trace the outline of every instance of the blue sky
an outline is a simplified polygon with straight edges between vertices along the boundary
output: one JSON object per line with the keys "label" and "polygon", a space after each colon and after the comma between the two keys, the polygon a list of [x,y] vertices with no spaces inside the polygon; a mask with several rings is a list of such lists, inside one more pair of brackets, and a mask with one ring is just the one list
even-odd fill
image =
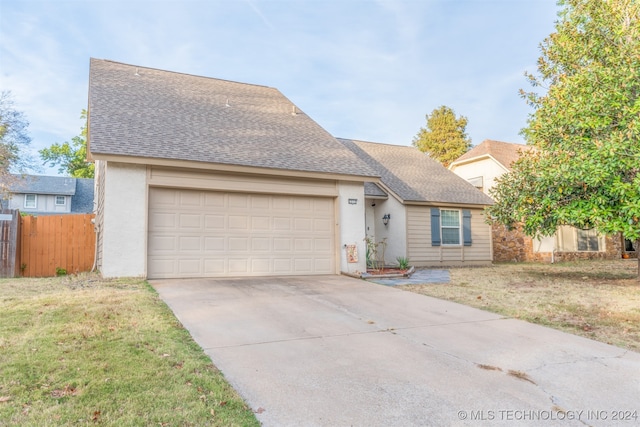
{"label": "blue sky", "polygon": [[[518,89],[530,90],[523,72],[535,72],[540,42],[553,31],[558,9],[555,0],[185,0],[179,1],[135,0],[91,0],[65,1],[0,0],[0,90],[11,90],[16,106],[29,118],[32,151],[73,138],[81,128],[80,111],[87,106],[89,57],[114,60],[130,64],[275,87],[334,136],[408,146],[425,122],[425,115],[444,104],[469,119],[467,131],[474,145],[488,139],[523,143],[520,133],[531,110],[519,96]],[[56,173],[56,169],[44,169],[42,173]]]}

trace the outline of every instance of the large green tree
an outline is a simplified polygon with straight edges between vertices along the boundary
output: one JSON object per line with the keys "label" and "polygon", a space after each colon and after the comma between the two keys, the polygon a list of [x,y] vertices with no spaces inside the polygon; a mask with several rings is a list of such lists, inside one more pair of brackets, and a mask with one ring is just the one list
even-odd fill
{"label": "large green tree", "polygon": [[31,140],[28,134],[27,129],[29,122],[27,121],[23,112],[16,110],[10,91],[2,91],[0,94],[0,196],[5,197],[8,193],[8,188],[10,184],[15,178],[11,172],[22,172],[32,167],[31,161],[31,157],[23,151],[30,144]]}
{"label": "large green tree", "polygon": [[471,148],[471,139],[466,135],[467,118],[463,116],[457,117],[452,109],[446,106],[442,106],[433,110],[432,113],[426,116],[426,128],[421,128],[413,140],[413,145],[422,151],[428,154],[432,158],[441,162],[445,167],[466,152]]}
{"label": "large green tree", "polygon": [[87,154],[86,150],[87,138],[87,114],[86,110],[82,110],[81,117],[84,121],[80,135],[73,137],[71,142],[56,143],[47,148],[39,150],[39,154],[43,161],[51,166],[59,166],[59,172],[68,174],[70,176],[80,178],[94,178],[94,164],[87,161]]}
{"label": "large green tree", "polygon": [[640,0],[563,0],[554,32],[542,42],[537,75],[527,75],[534,91],[522,94],[534,110],[529,117],[527,127],[521,132],[533,150],[523,153],[519,161],[513,164],[513,172],[502,177],[492,193],[497,203],[488,210],[496,221],[511,226],[522,224],[527,235],[552,235],[559,225],[570,225],[584,229],[593,228],[603,233],[620,232],[639,247],[640,233]]}

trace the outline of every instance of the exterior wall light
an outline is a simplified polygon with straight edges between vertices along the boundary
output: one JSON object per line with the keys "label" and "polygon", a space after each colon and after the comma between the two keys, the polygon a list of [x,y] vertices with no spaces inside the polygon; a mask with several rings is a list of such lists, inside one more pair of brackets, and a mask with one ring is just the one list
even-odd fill
{"label": "exterior wall light", "polygon": [[382,219],[383,220],[383,224],[386,226],[387,226],[390,218],[391,217],[389,213],[388,213],[384,215]]}

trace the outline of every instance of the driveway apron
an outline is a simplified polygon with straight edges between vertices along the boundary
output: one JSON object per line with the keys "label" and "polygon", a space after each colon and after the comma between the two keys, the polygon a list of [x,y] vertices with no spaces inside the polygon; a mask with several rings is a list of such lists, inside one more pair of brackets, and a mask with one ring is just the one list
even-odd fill
{"label": "driveway apron", "polygon": [[229,279],[192,279],[150,281],[184,326],[266,426],[456,426],[503,425],[532,426],[629,426],[640,425],[640,353],[634,352],[450,302],[343,276]]}

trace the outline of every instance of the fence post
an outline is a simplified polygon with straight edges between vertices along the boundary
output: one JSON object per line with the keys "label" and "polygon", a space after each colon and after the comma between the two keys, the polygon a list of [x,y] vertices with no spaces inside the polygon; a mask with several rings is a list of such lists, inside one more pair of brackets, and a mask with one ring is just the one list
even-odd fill
{"label": "fence post", "polygon": [[0,277],[5,278],[19,277],[20,273],[20,215],[19,210],[3,209],[0,212]]}

